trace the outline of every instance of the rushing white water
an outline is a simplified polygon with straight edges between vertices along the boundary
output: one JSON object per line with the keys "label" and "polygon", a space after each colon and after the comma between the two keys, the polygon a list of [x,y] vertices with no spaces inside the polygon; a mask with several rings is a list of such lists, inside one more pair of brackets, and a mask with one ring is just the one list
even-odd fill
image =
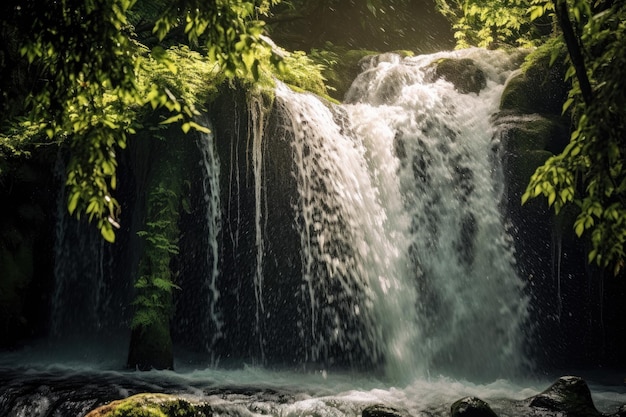
{"label": "rushing white water", "polygon": [[[485,379],[518,373],[524,364],[522,331],[527,307],[522,284],[514,269],[515,260],[505,220],[499,209],[503,191],[502,172],[495,154],[494,130],[491,121],[508,75],[514,68],[507,54],[472,49],[404,59],[392,53],[373,58],[365,71],[355,80],[343,106],[332,106],[309,94],[298,94],[279,83],[275,95],[285,140],[291,140],[298,194],[296,223],[301,239],[303,303],[308,306],[310,323],[300,325],[307,345],[307,360],[324,362],[335,348],[359,351],[375,362],[385,362],[387,375],[402,380],[415,375],[443,374]],[[471,58],[486,76],[486,87],[479,93],[461,94],[450,81],[434,78],[432,63],[441,58]]]}
{"label": "rushing white water", "polygon": [[[307,342],[307,360],[315,362],[328,360],[334,349],[365,355],[373,362],[385,360],[390,367],[412,362],[409,352],[401,349],[408,344],[399,342],[399,339],[410,338],[415,327],[411,314],[415,300],[413,290],[398,281],[406,274],[400,259],[408,244],[403,228],[405,224],[385,208],[380,200],[390,197],[399,202],[397,176],[373,175],[364,146],[351,130],[345,114],[340,108],[331,109],[313,95],[295,93],[280,83],[276,91],[276,103],[283,122],[283,130],[290,133],[298,192],[296,225],[300,233],[303,283],[302,300],[307,307],[310,323],[301,323],[301,330]],[[381,157],[392,167],[396,162],[389,152]]]}
{"label": "rushing white water", "polygon": [[[203,329],[205,337],[211,336],[206,347],[209,352],[216,342],[222,335],[223,319],[218,308],[220,293],[217,283],[220,276],[219,263],[219,245],[218,238],[221,232],[221,203],[219,190],[220,168],[219,160],[215,148],[213,133],[201,134],[197,143],[201,154],[202,184],[205,205],[207,250],[207,261],[209,276],[204,280],[208,291],[207,296],[208,313],[205,318]],[[202,124],[210,128],[209,120],[203,120]]]}
{"label": "rushing white water", "polygon": [[[505,220],[499,210],[503,188],[502,173],[494,151],[495,147],[491,117],[497,111],[501,92],[513,66],[507,54],[471,49],[463,51],[407,58],[391,54],[378,57],[355,81],[347,97],[352,104],[345,107],[355,128],[368,148],[373,172],[392,169],[393,165],[376,163],[375,159],[380,148],[393,149],[400,162],[397,174],[405,212],[411,223],[407,231],[411,241],[408,253],[403,253],[412,270],[403,280],[403,285],[417,288],[419,342],[413,347],[419,354],[418,372],[437,372],[476,378],[491,378],[518,372],[524,364],[522,345],[527,302],[523,295],[523,286],[514,269],[515,260]],[[486,87],[479,93],[462,94],[446,79],[433,79],[431,63],[442,58],[471,58],[486,76]],[[398,216],[397,196],[382,198],[389,217]]]}

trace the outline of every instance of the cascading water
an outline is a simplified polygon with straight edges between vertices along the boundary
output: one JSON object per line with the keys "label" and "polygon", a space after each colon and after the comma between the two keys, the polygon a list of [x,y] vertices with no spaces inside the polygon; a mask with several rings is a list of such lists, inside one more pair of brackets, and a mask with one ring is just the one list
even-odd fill
{"label": "cascading water", "polygon": [[[502,172],[496,153],[498,145],[491,119],[508,75],[514,69],[513,58],[503,53],[471,50],[405,59],[393,54],[377,56],[354,82],[344,105],[331,105],[313,95],[296,93],[279,81],[271,111],[264,110],[262,98],[248,98],[245,186],[229,183],[237,199],[249,200],[250,230],[235,228],[238,236],[252,235],[255,267],[237,278],[237,287],[248,287],[254,298],[254,315],[241,318],[254,323],[253,331],[258,347],[251,358],[267,365],[283,359],[277,345],[290,346],[290,363],[365,368],[383,366],[388,376],[405,379],[439,372],[460,376],[486,379],[513,374],[523,367],[522,332],[527,307],[522,284],[516,274],[514,254],[500,205],[504,190]],[[434,62],[442,58],[473,59],[486,83],[479,94],[459,92],[452,83],[434,76]],[[289,229],[296,231],[292,247],[276,250]],[[250,251],[233,257],[252,261]],[[294,251],[298,261],[282,262]],[[237,302],[252,303],[237,294]],[[272,181],[268,180],[271,170],[278,172]]]}
{"label": "cascading water", "polygon": [[[345,105],[332,105],[313,95],[296,93],[279,82],[271,111],[257,100],[247,102],[248,127],[238,115],[223,128],[198,138],[202,197],[203,208],[188,213],[206,222],[202,245],[194,238],[186,247],[207,247],[201,266],[191,265],[184,271],[200,270],[205,282],[198,284],[195,275],[187,281],[195,298],[187,312],[202,315],[201,338],[214,366],[232,352],[237,369],[196,369],[197,362],[180,360],[176,372],[156,371],[143,373],[118,370],[119,361],[102,360],[101,352],[84,355],[86,366],[50,356],[48,346],[39,364],[8,353],[0,364],[0,415],[83,415],[96,406],[140,392],[169,392],[205,401],[213,413],[237,416],[263,415],[356,417],[372,404],[395,407],[401,415],[450,416],[450,405],[459,398],[473,395],[491,402],[497,415],[560,415],[531,405],[528,399],[541,389],[501,379],[482,386],[473,382],[509,376],[524,365],[522,346],[527,303],[523,285],[515,274],[515,259],[500,206],[505,193],[497,151],[499,139],[490,123],[506,78],[513,67],[507,54],[475,50],[408,58],[391,54],[372,58],[352,86]],[[110,254],[98,251],[99,241],[82,228],[73,236],[62,196],[59,201],[53,320],[60,336],[73,327],[83,336],[97,327],[110,290]],[[435,76],[433,63],[443,58],[471,58],[487,79],[480,93],[461,94],[452,83]],[[618,386],[593,390],[594,401],[607,412],[614,412],[625,402],[620,374]],[[271,369],[277,357],[289,354],[289,371]],[[225,131],[244,137],[245,146],[217,135]],[[388,378],[377,379],[371,365],[384,367]],[[354,365],[366,375],[336,371]],[[85,272],[67,273],[85,260]],[[78,246],[85,257],[70,256]],[[69,316],[72,307],[81,314]],[[223,113],[236,113],[230,106]]]}
{"label": "cascading water", "polygon": [[[502,173],[496,158],[490,117],[497,111],[498,99],[512,65],[506,56],[469,51],[404,59],[393,54],[377,57],[352,85],[346,106],[331,106],[312,95],[295,93],[281,83],[277,85],[274,113],[277,120],[274,136],[289,144],[293,159],[292,171],[298,195],[292,203],[295,219],[284,218],[286,223],[293,222],[300,238],[301,279],[298,330],[305,357],[301,361],[326,364],[342,361],[350,363],[384,363],[388,374],[397,377],[429,372],[446,372],[458,375],[489,378],[518,371],[523,361],[521,333],[526,309],[523,287],[514,270],[515,261],[503,217],[498,209],[503,191]],[[488,79],[480,95],[458,93],[452,83],[433,77],[432,61],[446,57],[462,58],[472,56]],[[262,272],[264,239],[272,239],[262,233],[261,187],[272,187],[262,179],[260,145],[254,145],[257,270],[254,278],[257,316],[264,311]],[[254,134],[267,136],[254,120]],[[267,322],[263,328],[284,324]]]}
{"label": "cascading water", "polygon": [[[402,285],[400,281],[405,274],[402,256],[408,247],[402,215],[387,208],[383,200],[400,201],[398,177],[373,172],[364,143],[352,132],[346,112],[340,107],[329,108],[315,96],[295,93],[280,83],[276,91],[276,104],[281,132],[285,140],[290,140],[294,160],[297,195],[295,224],[300,236],[302,279],[300,294],[304,313],[297,325],[306,348],[306,360],[325,363],[332,360],[337,350],[348,354],[345,359],[352,363],[362,360],[371,363],[386,361],[389,366],[412,363],[409,352],[402,349],[407,344],[398,342],[402,338],[411,339],[415,328],[411,312],[415,301],[413,289]],[[397,162],[388,152],[379,159],[392,171]]]}
{"label": "cascading water", "polygon": [[[68,336],[97,335],[116,321],[114,310],[119,308],[112,303],[112,296],[109,285],[112,273],[112,259],[105,243],[96,229],[70,216],[67,210],[67,193],[63,184],[57,199],[54,264],[54,292],[52,296],[52,304],[50,329],[53,336],[57,338]],[[64,157],[60,151],[56,166],[56,174],[60,183],[64,184],[65,172]],[[76,249],[80,251],[77,256]]]}
{"label": "cascading water", "polygon": [[[515,260],[505,221],[498,208],[503,192],[503,177],[495,152],[498,144],[493,142],[494,129],[489,120],[497,110],[504,83],[513,67],[507,55],[477,50],[401,59],[397,54],[377,57],[355,81],[349,93],[347,110],[358,132],[371,143],[384,141],[400,160],[398,175],[404,208],[410,219],[411,244],[406,261],[413,271],[403,278],[404,285],[417,287],[419,340],[416,348],[422,370],[476,378],[511,374],[523,367],[522,334],[527,305],[522,284],[515,272]],[[434,78],[432,63],[443,58],[472,58],[486,76],[486,86],[480,93],[463,94],[449,81]]]}
{"label": "cascading water", "polygon": [[[220,293],[217,284],[220,276],[219,263],[219,236],[221,232],[221,205],[219,189],[220,170],[219,161],[215,148],[214,137],[212,133],[199,134],[197,145],[201,155],[202,187],[204,198],[205,216],[206,224],[207,256],[206,260],[207,266],[206,270],[208,275],[204,281],[205,285],[207,311],[203,321],[202,332],[205,338],[205,348],[210,352],[216,342],[222,335],[223,319],[218,308]],[[210,124],[208,119],[201,121],[202,125],[210,128]],[[212,358],[211,363],[215,363]]]}

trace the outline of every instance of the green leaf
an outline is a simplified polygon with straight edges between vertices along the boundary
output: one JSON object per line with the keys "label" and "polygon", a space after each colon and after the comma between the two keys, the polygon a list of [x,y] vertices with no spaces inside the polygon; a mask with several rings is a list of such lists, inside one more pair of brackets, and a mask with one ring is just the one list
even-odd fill
{"label": "green leaf", "polygon": [[115,239],[115,235],[114,231],[111,226],[106,223],[99,229],[103,238],[107,241],[111,243],[114,243]]}
{"label": "green leaf", "polygon": [[575,225],[575,231],[576,235],[580,238],[584,232],[585,228],[584,226],[584,222],[580,221],[577,221]]}
{"label": "green leaf", "polygon": [[71,216],[72,213],[73,214],[77,207],[77,205],[81,195],[79,191],[73,193],[69,201],[68,206],[68,210]]}
{"label": "green leaf", "polygon": [[170,117],[164,121],[163,121],[159,124],[170,124],[178,121],[183,119],[183,115],[180,113]]}
{"label": "green leaf", "polygon": [[562,114],[565,114],[567,110],[572,104],[574,102],[574,98],[568,98],[565,102],[562,107]]}

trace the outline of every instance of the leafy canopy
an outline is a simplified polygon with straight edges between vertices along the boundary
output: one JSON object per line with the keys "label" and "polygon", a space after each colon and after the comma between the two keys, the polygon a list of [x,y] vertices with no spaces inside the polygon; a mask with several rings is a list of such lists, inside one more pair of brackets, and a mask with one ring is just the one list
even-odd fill
{"label": "leafy canopy", "polygon": [[491,48],[509,45],[527,47],[538,45],[542,42],[542,36],[549,32],[551,28],[550,21],[545,19],[537,19],[543,16],[545,12],[552,9],[552,3],[545,0],[436,0],[438,10],[451,21],[458,48],[473,46]]}
{"label": "leafy canopy", "polygon": [[583,1],[576,1],[569,9],[569,13],[579,30],[579,38],[585,68],[584,73],[591,88],[591,96],[587,96],[581,88],[581,80],[571,59],[566,77],[572,81],[572,88],[563,107],[564,112],[571,110],[575,126],[570,142],[562,153],[551,158],[533,174],[522,201],[542,195],[546,197],[557,213],[567,204],[575,204],[580,210],[574,224],[575,233],[580,237],[588,233],[591,240],[591,248],[587,259],[603,268],[612,268],[616,275],[624,266],[626,237],[626,167],[624,161],[626,154],[626,91],[623,84],[626,79],[626,4],[622,2],[597,2],[595,9]]}
{"label": "leafy canopy", "polygon": [[[117,184],[117,165],[116,152],[125,148],[129,134],[135,133],[134,114],[142,108],[165,108],[172,113],[169,122],[180,122],[185,132],[191,128],[204,129],[193,121],[196,97],[184,94],[185,86],[173,91],[160,83],[146,82],[155,66],[167,69],[171,74],[181,76],[171,55],[158,43],[149,50],[141,45],[129,20],[134,6],[142,1],[130,0],[62,0],[51,2],[36,0],[25,2],[10,0],[3,4],[3,19],[0,23],[3,37],[18,39],[19,52],[32,68],[37,68],[36,81],[31,83],[22,117],[17,120],[3,120],[0,141],[3,154],[19,147],[21,141],[15,138],[35,138],[67,144],[71,156],[67,168],[68,208],[71,213],[87,215],[90,220],[95,222],[106,240],[114,242],[120,206],[113,194]],[[175,0],[167,2],[157,2],[156,20],[152,22],[153,32],[162,43],[169,35],[181,30],[189,45],[202,47],[218,72],[224,76],[256,79],[259,75],[259,51],[265,46],[261,37],[262,23],[255,18],[276,1],[268,0],[245,1],[241,0]],[[279,56],[272,56],[272,60],[279,61]]]}

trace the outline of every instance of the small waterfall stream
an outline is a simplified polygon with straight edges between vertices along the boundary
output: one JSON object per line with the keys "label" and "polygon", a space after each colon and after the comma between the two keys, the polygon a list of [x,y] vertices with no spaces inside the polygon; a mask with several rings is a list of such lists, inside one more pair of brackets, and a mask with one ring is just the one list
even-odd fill
{"label": "small waterfall stream", "polygon": [[[119,317],[112,311],[116,309],[111,289],[112,265],[111,253],[97,230],[83,221],[77,221],[68,213],[66,187],[62,186],[57,201],[55,234],[54,273],[55,284],[52,296],[50,320],[50,333],[55,338],[87,336],[93,337],[110,328]],[[59,151],[55,170],[61,184],[65,174],[64,154]]]}
{"label": "small waterfall stream", "polygon": [[[202,174],[202,188],[204,196],[206,223],[207,256],[206,260],[207,266],[206,270],[208,275],[204,281],[207,293],[206,298],[207,307],[203,320],[202,332],[205,336],[205,346],[208,351],[212,349],[216,342],[222,335],[223,319],[218,308],[220,294],[218,286],[218,281],[220,277],[219,260],[219,236],[221,232],[221,204],[219,190],[220,169],[219,160],[215,149],[214,136],[210,133],[199,135],[197,144],[201,157],[200,162]],[[209,119],[201,120],[202,125],[210,127]]]}

